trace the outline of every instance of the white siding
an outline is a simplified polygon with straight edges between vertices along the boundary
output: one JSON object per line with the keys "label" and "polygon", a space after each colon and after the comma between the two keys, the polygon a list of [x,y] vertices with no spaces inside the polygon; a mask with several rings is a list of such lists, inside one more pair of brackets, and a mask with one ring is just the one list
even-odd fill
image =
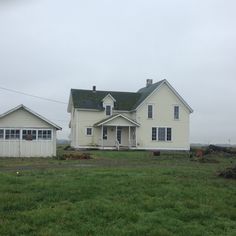
{"label": "white siding", "polygon": [[[157,149],[174,149],[187,150],[190,148],[189,141],[189,116],[190,112],[178,98],[169,88],[165,83],[159,90],[147,99],[137,111],[136,116],[137,121],[142,125],[137,129],[138,143],[138,148]],[[168,127],[172,128],[172,141],[167,141],[163,142],[159,141],[152,141],[152,127]],[[153,104],[153,119],[147,119],[147,108],[148,104]],[[174,120],[174,105],[178,105],[180,109],[180,120]]]}
{"label": "white siding", "polygon": [[93,127],[95,123],[96,123],[105,118],[106,117],[104,111],[77,111],[77,116],[78,124],[76,132],[76,147],[83,146],[95,146],[101,143],[101,134],[100,129],[96,128],[93,128],[93,132],[92,136],[87,136],[85,132],[87,127]]}
{"label": "white siding", "polygon": [[[99,127],[93,127],[95,123],[96,123],[108,117],[106,116],[104,111],[90,111],[73,109],[74,113],[72,110],[71,117],[71,146],[76,148],[86,146],[84,147],[91,146],[101,146],[102,144],[110,146],[115,146],[116,135],[114,129],[109,129],[109,141],[102,141],[102,137],[101,128]],[[127,127],[131,124],[130,123],[122,118],[118,118],[113,121],[112,121],[105,125],[112,126],[123,126]],[[129,131],[125,130],[122,133],[122,138],[123,142],[127,145],[128,141],[128,132]],[[86,135],[86,131],[85,133],[87,127],[92,127],[93,129],[93,135],[91,136]],[[127,117],[131,118],[131,114],[128,112],[123,112],[121,113]],[[119,113],[116,110],[113,114],[114,115]],[[124,136],[126,135],[127,137]]]}
{"label": "white siding", "polygon": [[127,127],[131,125],[129,121],[124,119],[125,118],[119,117],[115,119],[106,123],[107,126],[122,126]]}
{"label": "white siding", "polygon": [[35,141],[15,140],[8,140],[6,141],[0,141],[0,156],[3,157],[51,157],[56,155],[54,147],[54,140],[46,141]]}
{"label": "white siding", "polygon": [[29,129],[52,130],[52,140],[36,140],[28,141],[20,139],[18,140],[10,140],[0,139],[0,157],[49,157],[56,156],[56,131],[55,127],[51,126],[46,122],[29,112],[24,109],[19,109],[11,113],[0,119],[0,128],[9,129],[20,129],[22,135],[22,129]]}
{"label": "white siding", "polygon": [[9,127],[9,128],[28,127],[37,127],[46,128],[49,126],[48,123],[47,123],[41,119],[33,115],[27,111],[23,109],[19,109],[0,119],[0,127],[5,127],[5,128]]}
{"label": "white siding", "polygon": [[[163,84],[155,93],[148,97],[140,107],[136,111],[128,112],[122,111],[124,112],[113,110],[113,115],[118,114],[122,114],[137,121],[140,125],[136,131],[138,148],[143,149],[160,149],[187,150],[190,148],[189,139],[189,121],[190,111],[167,85]],[[87,110],[82,110],[72,109],[71,118],[71,136],[72,140],[71,144],[73,147],[104,146],[114,146],[116,135],[116,131],[111,127],[121,126],[123,127],[122,132],[122,145],[127,145],[128,141],[128,128],[124,129],[131,124],[123,119],[119,118],[105,124],[109,126],[108,131],[108,140],[102,140],[102,134],[100,126],[97,128],[93,125],[107,117],[104,111]],[[168,127],[172,129],[172,141],[152,141],[152,127]],[[153,107],[153,119],[148,119],[147,106],[151,104]],[[179,120],[174,120],[174,106],[179,106]],[[92,127],[93,129],[93,135],[89,136],[85,134],[86,127]],[[108,104],[113,105],[111,100],[108,96],[104,101],[104,105]]]}
{"label": "white siding", "polygon": [[103,100],[103,108],[104,108],[109,105],[110,106],[113,108],[114,106],[114,102],[110,96],[106,96]]}

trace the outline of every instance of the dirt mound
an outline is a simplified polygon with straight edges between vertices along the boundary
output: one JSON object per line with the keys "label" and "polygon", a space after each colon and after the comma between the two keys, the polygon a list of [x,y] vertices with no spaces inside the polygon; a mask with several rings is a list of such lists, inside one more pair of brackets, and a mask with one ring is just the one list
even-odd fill
{"label": "dirt mound", "polygon": [[90,154],[88,153],[84,153],[76,152],[72,153],[74,152],[70,153],[67,153],[63,154],[63,159],[68,160],[73,160],[88,159],[92,159]]}
{"label": "dirt mound", "polygon": [[231,155],[236,155],[236,151],[233,148],[229,147],[224,147],[213,145],[209,145],[209,146],[206,150],[205,152],[208,154],[211,153],[223,153]]}
{"label": "dirt mound", "polygon": [[219,173],[220,178],[221,177],[233,179],[236,179],[236,165],[235,167],[229,168],[227,168],[223,171]]}

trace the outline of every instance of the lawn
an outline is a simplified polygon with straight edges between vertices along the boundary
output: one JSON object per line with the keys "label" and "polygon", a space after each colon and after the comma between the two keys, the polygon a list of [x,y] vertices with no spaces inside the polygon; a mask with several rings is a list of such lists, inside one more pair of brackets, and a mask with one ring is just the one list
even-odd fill
{"label": "lawn", "polygon": [[[66,160],[44,159],[0,159],[0,235],[120,235],[215,235],[236,235],[236,181],[218,177],[217,172],[236,163],[236,157],[211,156],[212,163],[202,163],[190,160],[187,154],[163,154],[158,157],[154,157],[148,152],[136,152],[92,151],[92,160]],[[19,170],[19,175],[15,174]]]}

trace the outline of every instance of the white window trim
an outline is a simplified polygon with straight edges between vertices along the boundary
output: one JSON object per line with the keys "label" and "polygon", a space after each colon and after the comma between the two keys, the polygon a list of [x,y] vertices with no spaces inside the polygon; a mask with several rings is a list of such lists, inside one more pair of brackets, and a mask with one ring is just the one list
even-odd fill
{"label": "white window trim", "polygon": [[[22,128],[0,128],[4,130],[3,135],[4,133],[4,136],[0,141],[30,141],[28,140],[23,139],[23,130],[35,130],[36,132],[36,138],[37,139],[29,140],[33,142],[36,141],[53,141],[54,137],[54,134],[53,129],[47,128],[24,128],[20,127]],[[6,139],[6,130],[20,130],[20,138],[18,139]],[[38,136],[38,131],[51,131],[51,139],[39,139]]]}
{"label": "white window trim", "polygon": [[[156,126],[158,127],[153,126],[152,128],[156,128],[156,140],[153,140],[152,137],[152,131],[151,134],[151,141],[154,142],[162,142],[166,143],[166,142],[170,143],[173,142],[173,128],[169,126]],[[165,128],[165,140],[159,140],[158,137],[159,132],[159,128]],[[171,140],[167,140],[167,129],[170,128],[171,130]]]}
{"label": "white window trim", "polygon": [[0,128],[0,130],[3,130],[3,138],[0,138],[0,140],[5,140],[5,129],[4,128]]}
{"label": "white window trim", "polygon": [[[0,139],[2,140],[11,141],[18,141],[22,139],[21,132],[22,134],[21,128],[4,128],[4,139]],[[19,130],[20,131],[19,136],[19,140],[18,138],[10,139],[6,139],[6,130]]]}
{"label": "white window trim", "polygon": [[[153,120],[154,118],[154,104],[147,104],[147,118],[149,120]],[[152,108],[152,116],[150,119],[148,116],[149,115],[148,112],[149,114],[148,107],[151,106]]]}
{"label": "white window trim", "polygon": [[[35,129],[31,128],[33,129],[27,128],[22,128],[21,131],[21,136],[20,134],[21,140],[26,141],[34,141],[38,140],[38,130],[34,128]],[[36,131],[36,139],[29,140],[25,139],[23,139],[23,131],[25,130],[29,131],[27,130]]]}
{"label": "white window trim", "polygon": [[[93,136],[93,127],[86,127],[85,130],[85,135],[90,137]],[[87,133],[87,129],[91,129],[91,134],[89,134]]]}
{"label": "white window trim", "polygon": [[[37,129],[37,136],[36,140],[33,141],[53,141],[54,138],[53,133],[53,129],[49,129],[45,128],[46,129]],[[51,139],[39,139],[38,136],[38,131],[51,131]],[[27,141],[26,139],[25,141]]]}
{"label": "white window trim", "polygon": [[[108,118],[108,116],[112,116],[112,106],[110,105],[105,105],[105,114]],[[110,107],[110,115],[107,115],[107,107]]]}
{"label": "white window trim", "polygon": [[[180,120],[180,106],[178,104],[174,104],[176,105],[173,105],[173,120],[178,121]],[[175,118],[175,107],[178,107],[178,118]]]}

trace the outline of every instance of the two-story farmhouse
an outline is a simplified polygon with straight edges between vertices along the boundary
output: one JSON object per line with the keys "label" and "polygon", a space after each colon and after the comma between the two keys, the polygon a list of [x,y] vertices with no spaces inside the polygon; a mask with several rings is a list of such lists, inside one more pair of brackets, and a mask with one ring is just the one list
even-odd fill
{"label": "two-story farmhouse", "polygon": [[122,147],[133,149],[170,150],[189,150],[190,146],[189,141],[189,125],[190,115],[193,111],[191,108],[169,83],[167,80],[164,80],[154,83],[149,78],[145,87],[136,92],[97,91],[95,86],[90,90],[72,89],[69,100],[68,111],[71,115],[70,127],[71,129],[71,146],[77,148],[87,148],[118,149]]}

